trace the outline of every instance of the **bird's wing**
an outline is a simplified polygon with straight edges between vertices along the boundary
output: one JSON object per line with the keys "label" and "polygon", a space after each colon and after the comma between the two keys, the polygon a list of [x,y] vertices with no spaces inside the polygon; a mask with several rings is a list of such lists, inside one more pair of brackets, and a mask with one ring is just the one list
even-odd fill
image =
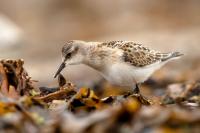
{"label": "bird's wing", "polygon": [[124,61],[134,66],[138,67],[142,67],[150,65],[154,63],[159,62],[165,61],[171,58],[172,57],[172,53],[161,53],[157,51],[152,50],[146,47],[136,43],[129,41],[109,41],[111,42],[107,42],[99,44],[99,46],[104,47],[102,46],[113,48],[118,48],[124,51],[123,57]]}

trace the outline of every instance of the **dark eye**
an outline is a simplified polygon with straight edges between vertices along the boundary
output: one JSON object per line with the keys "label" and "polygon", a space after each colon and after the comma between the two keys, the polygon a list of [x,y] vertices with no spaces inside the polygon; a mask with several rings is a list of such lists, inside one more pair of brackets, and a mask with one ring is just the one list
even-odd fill
{"label": "dark eye", "polygon": [[66,56],[66,58],[70,58],[71,57],[71,53],[68,53]]}

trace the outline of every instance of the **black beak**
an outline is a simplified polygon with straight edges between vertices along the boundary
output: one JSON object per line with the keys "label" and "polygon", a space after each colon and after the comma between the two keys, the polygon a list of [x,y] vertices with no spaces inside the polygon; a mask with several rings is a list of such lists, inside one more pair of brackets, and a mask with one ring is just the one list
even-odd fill
{"label": "black beak", "polygon": [[55,79],[65,67],[65,62],[62,62],[62,63],[56,73],[54,77]]}

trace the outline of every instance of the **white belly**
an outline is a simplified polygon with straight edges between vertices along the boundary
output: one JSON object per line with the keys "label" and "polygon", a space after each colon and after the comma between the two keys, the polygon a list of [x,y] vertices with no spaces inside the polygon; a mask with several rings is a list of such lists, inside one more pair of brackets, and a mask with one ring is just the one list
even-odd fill
{"label": "white belly", "polygon": [[148,79],[151,74],[156,70],[162,66],[162,64],[156,64],[146,67],[140,67],[142,68],[132,66],[127,64],[121,63],[116,63],[118,64],[111,65],[106,68],[108,69],[106,69],[102,72],[101,73],[105,79],[112,83],[117,85],[122,86],[134,87],[136,83],[141,83]]}
{"label": "white belly", "polygon": [[116,85],[123,86],[133,87],[136,83],[134,77],[135,76],[130,73],[130,72],[132,69],[129,65],[125,65],[120,63],[116,64],[110,65],[102,72],[101,73],[105,79],[109,81],[111,83]]}

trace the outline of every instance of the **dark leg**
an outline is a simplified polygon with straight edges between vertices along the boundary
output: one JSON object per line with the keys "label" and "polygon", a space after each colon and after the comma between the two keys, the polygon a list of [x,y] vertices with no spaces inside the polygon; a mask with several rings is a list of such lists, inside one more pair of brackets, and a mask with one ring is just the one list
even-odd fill
{"label": "dark leg", "polygon": [[134,94],[140,94],[140,92],[139,85],[137,83],[133,91]]}
{"label": "dark leg", "polygon": [[139,84],[136,84],[135,89],[134,87],[133,93],[129,96],[132,96],[138,99],[142,104],[146,105],[150,105],[151,103],[151,101],[149,100],[141,94],[140,93]]}
{"label": "dark leg", "polygon": [[131,95],[140,95],[140,93],[139,84],[136,84],[135,88],[132,89],[134,90],[132,90],[125,95],[123,96],[126,97],[127,97]]}

